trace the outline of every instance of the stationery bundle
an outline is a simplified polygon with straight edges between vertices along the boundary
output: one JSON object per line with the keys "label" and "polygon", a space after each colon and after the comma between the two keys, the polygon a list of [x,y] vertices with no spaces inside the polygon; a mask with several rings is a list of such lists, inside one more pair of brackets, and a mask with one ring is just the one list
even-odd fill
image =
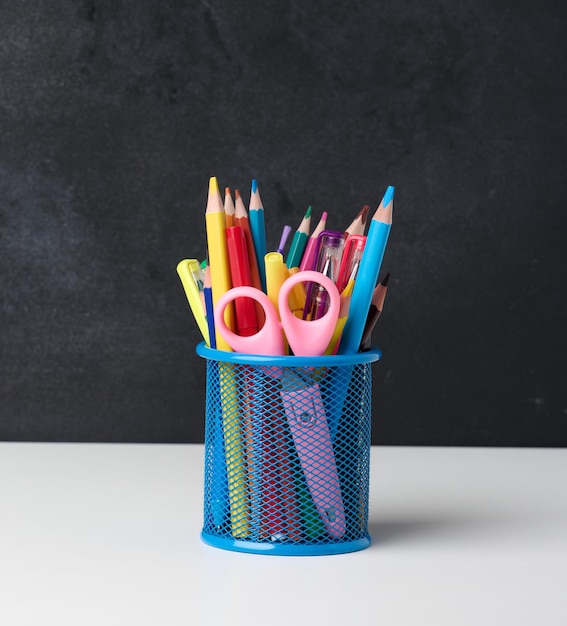
{"label": "stationery bundle", "polygon": [[277,250],[267,251],[263,207],[256,180],[252,181],[248,212],[238,191],[226,188],[223,200],[216,177],[211,178],[205,211],[208,260],[184,259],[176,267],[203,338],[196,352],[207,360],[205,496],[203,540],[216,547],[251,552],[294,555],[339,553],[361,549],[369,545],[367,517],[371,404],[371,364],[382,356],[371,344],[371,334],[383,306],[389,275],[377,282],[392,221],[393,187],[388,187],[366,230],[370,208],[365,205],[343,232],[327,229],[328,213],[323,213],[315,229],[310,233],[312,207],[308,208],[284,255],[291,227],[285,226]]}

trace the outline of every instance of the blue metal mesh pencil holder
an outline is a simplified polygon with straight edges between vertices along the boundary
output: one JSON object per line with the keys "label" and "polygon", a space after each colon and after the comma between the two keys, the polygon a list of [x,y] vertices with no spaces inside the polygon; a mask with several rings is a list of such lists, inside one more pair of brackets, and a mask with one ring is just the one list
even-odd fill
{"label": "blue metal mesh pencil holder", "polygon": [[313,357],[247,355],[211,349],[200,343],[196,354],[206,359],[206,401],[203,541],[213,547],[244,552],[280,555],[317,555],[345,553],[363,549],[371,545],[368,530],[368,506],[371,427],[372,365],[382,355],[378,349],[356,354]]}

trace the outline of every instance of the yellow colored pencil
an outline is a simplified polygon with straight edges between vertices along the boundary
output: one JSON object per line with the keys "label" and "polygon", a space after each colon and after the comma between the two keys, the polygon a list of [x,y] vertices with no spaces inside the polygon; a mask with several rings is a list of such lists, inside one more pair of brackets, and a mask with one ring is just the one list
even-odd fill
{"label": "yellow colored pencil", "polygon": [[237,386],[233,363],[219,362],[219,381],[222,410],[222,415],[226,462],[227,478],[231,519],[232,533],[234,537],[246,537],[250,534],[249,521],[249,497],[246,479],[246,467],[243,448]]}
{"label": "yellow colored pencil", "polygon": [[[211,276],[213,303],[215,307],[221,296],[231,288],[231,280],[225,229],[226,225],[224,207],[216,177],[210,177],[208,199],[205,214],[208,254]],[[233,351],[218,329],[215,334],[217,349],[227,351]],[[230,329],[234,331],[234,310],[232,303],[225,309],[225,322]]]}

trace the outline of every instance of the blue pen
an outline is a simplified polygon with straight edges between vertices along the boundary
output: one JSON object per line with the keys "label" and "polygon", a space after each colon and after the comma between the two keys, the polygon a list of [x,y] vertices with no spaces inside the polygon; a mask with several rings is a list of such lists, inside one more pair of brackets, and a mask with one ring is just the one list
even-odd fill
{"label": "blue pen", "polygon": [[380,269],[392,222],[394,187],[389,186],[386,191],[382,200],[371,221],[366,241],[353,291],[348,318],[339,345],[338,354],[344,354],[355,353],[359,351],[363,332]]}
{"label": "blue pen", "polygon": [[205,313],[209,334],[209,347],[215,349],[216,349],[216,340],[214,320],[214,311],[212,295],[210,268],[207,263],[204,274],[204,285],[203,292],[205,303]]}
{"label": "blue pen", "polygon": [[251,185],[251,195],[249,207],[249,223],[257,259],[261,285],[264,292],[266,292],[266,277],[264,261],[266,253],[266,241],[264,217],[264,210],[258,189],[257,182],[254,178]]}

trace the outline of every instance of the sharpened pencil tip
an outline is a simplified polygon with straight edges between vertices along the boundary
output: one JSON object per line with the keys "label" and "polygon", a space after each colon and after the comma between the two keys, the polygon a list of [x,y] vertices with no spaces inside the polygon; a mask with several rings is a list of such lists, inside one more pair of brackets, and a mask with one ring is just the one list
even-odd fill
{"label": "sharpened pencil tip", "polygon": [[258,187],[256,179],[252,179],[251,188],[251,192],[256,194]]}
{"label": "sharpened pencil tip", "polygon": [[311,216],[312,212],[312,206],[309,206],[305,214],[305,218],[309,218]]}
{"label": "sharpened pencil tip", "polygon": [[389,271],[381,282],[381,285],[384,287],[386,287],[388,284],[390,276],[390,275]]}
{"label": "sharpened pencil tip", "polygon": [[383,208],[387,207],[389,203],[393,200],[394,194],[394,187],[389,185],[384,195],[382,202]]}
{"label": "sharpened pencil tip", "polygon": [[210,178],[209,185],[209,193],[210,195],[214,195],[216,193],[220,193],[218,182],[217,178],[213,176],[213,177]]}
{"label": "sharpened pencil tip", "polygon": [[365,225],[370,211],[370,206],[365,204],[361,210],[361,211],[360,215],[362,224]]}
{"label": "sharpened pencil tip", "polygon": [[226,196],[230,195],[231,192],[229,187],[226,187],[225,190],[225,196]]}

